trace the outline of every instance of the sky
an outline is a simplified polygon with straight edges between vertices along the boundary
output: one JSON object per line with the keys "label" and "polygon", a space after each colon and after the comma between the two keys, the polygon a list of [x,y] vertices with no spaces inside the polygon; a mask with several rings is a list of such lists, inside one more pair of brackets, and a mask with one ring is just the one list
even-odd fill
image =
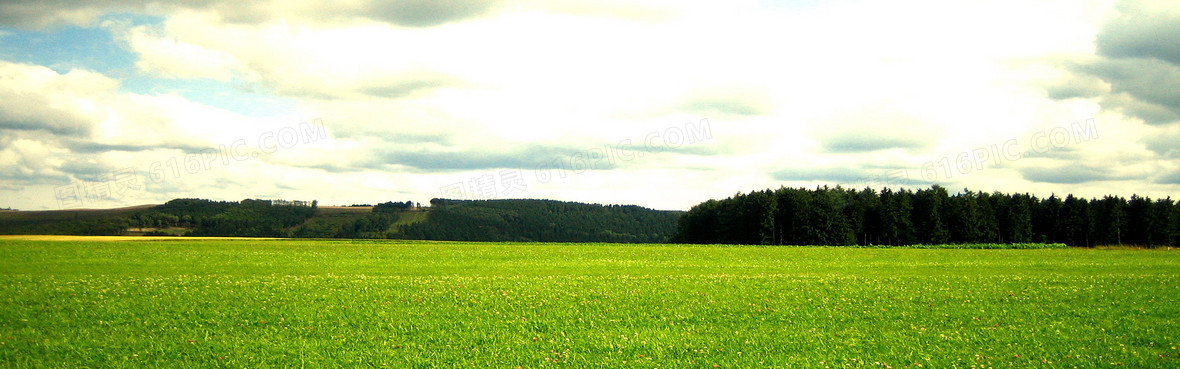
{"label": "sky", "polygon": [[17,0],[0,2],[0,206],[24,210],[102,208],[161,203],[174,198],[316,200],[323,205],[367,204],[405,200],[535,198],[684,210],[707,199],[777,187],[922,188],[937,184],[952,190],[1057,194],[1169,197],[1180,189],[1180,20],[1180,3],[1169,1],[956,1],[815,1],[547,0],[241,1],[217,0],[196,2]]}

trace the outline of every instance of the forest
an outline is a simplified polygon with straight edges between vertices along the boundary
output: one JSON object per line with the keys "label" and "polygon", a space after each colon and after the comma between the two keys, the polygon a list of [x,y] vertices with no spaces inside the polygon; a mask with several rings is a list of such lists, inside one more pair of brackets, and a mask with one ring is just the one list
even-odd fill
{"label": "forest", "polygon": [[1136,195],[1126,198],[1116,196],[1088,199],[1067,195],[1063,198],[1055,195],[1040,199],[1033,195],[975,192],[966,189],[952,195],[943,187],[935,185],[929,188],[913,191],[905,189],[856,190],[839,187],[788,188],[740,193],[724,200],[710,200],[695,206],[680,218],[673,242],[707,244],[799,245],[892,245],[978,243],[1063,243],[1071,246],[1126,245],[1153,247],[1180,245],[1180,205],[1169,198],[1156,200]]}
{"label": "forest", "polygon": [[599,242],[658,243],[669,241],[676,230],[676,219],[682,212],[658,211],[631,205],[604,205],[544,200],[487,200],[479,201],[434,199],[426,210],[412,201],[379,203],[375,205],[328,209],[319,208],[317,202],[306,203],[277,200],[246,199],[236,202],[188,198],[171,200],[162,205],[137,208],[85,211],[9,212],[0,217],[0,234],[118,235],[327,238],[402,239],[473,241]]}
{"label": "forest", "polygon": [[676,230],[676,219],[682,212],[659,211],[632,205],[607,205],[587,204],[549,200],[459,200],[433,199],[425,221],[404,226],[399,229],[398,238],[433,240],[478,241],[656,243],[667,242]]}

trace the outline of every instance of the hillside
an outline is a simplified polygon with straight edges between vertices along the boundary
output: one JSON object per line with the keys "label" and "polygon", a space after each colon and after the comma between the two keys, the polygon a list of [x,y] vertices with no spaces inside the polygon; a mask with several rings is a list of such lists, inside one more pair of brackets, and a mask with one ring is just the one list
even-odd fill
{"label": "hillside", "polygon": [[493,200],[465,201],[437,199],[431,201],[431,210],[424,221],[399,227],[396,238],[438,240],[475,241],[566,242],[657,243],[667,242],[675,231],[680,212],[659,211],[632,205],[603,205],[543,200]]}
{"label": "hillside", "polygon": [[141,205],[129,207],[109,209],[83,209],[40,211],[6,211],[0,212],[0,234],[12,235],[17,234],[75,235],[116,235],[123,234],[128,227],[126,218],[153,208],[158,205]]}
{"label": "hillside", "polygon": [[411,202],[388,202],[370,206],[322,207],[310,203],[295,205],[282,201],[247,199],[236,203],[201,199],[175,199],[164,204],[100,210],[18,211],[0,213],[0,234],[200,236],[254,237],[408,239],[474,241],[620,242],[667,242],[675,230],[676,219],[681,213],[658,211],[631,205],[597,205],[545,200],[498,200],[480,201],[432,200],[432,208],[422,208]]}

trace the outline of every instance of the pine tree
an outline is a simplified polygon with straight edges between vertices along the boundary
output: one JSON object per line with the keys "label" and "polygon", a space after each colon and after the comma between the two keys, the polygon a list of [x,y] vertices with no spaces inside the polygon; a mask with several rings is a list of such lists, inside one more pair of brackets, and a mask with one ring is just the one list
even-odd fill
{"label": "pine tree", "polygon": [[983,216],[977,200],[976,196],[966,189],[961,193],[949,198],[945,208],[947,227],[950,234],[950,241],[956,243],[964,243],[985,242],[982,238],[980,229]]}
{"label": "pine tree", "polygon": [[1089,247],[1093,246],[1090,240],[1090,229],[1092,225],[1088,200],[1076,198],[1072,195],[1068,195],[1062,204],[1061,217],[1061,230],[1063,237],[1062,242],[1072,246],[1082,246]]}

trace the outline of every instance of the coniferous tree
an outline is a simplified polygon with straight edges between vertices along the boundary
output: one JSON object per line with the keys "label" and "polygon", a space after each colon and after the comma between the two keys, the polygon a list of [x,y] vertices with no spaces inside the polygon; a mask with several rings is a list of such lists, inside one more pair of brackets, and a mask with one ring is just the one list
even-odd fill
{"label": "coniferous tree", "polygon": [[1174,219],[1169,223],[1173,225],[1173,234],[1174,236],[1172,245],[1175,246],[1180,247],[1180,201],[1176,201],[1172,213],[1173,214],[1171,219]]}
{"label": "coniferous tree", "polygon": [[[1180,244],[1180,205],[1169,198],[1155,201],[1145,197],[1133,196],[1130,201],[1112,195],[1094,201],[1067,195],[1063,199],[1054,195],[1042,200],[1030,194],[976,193],[966,190],[951,196],[940,185],[916,191],[884,188],[879,193],[867,188],[859,191],[824,186],[813,189],[787,188],[741,194],[719,201],[711,200],[694,207],[680,221],[679,239],[689,239],[701,242],[817,245],[885,244],[900,245],[919,243],[1015,243],[1038,242],[1063,243],[1076,246],[1129,243],[1153,246]],[[710,222],[720,225],[703,230],[697,228]]]}
{"label": "coniferous tree", "polygon": [[1033,211],[1033,239],[1038,242],[1063,242],[1064,236],[1062,232],[1062,219],[1061,215],[1063,204],[1061,200],[1053,194],[1051,196],[1037,203]]}
{"label": "coniferous tree", "polygon": [[1156,228],[1151,199],[1134,195],[1133,194],[1127,204],[1126,211],[1126,232],[1121,239],[1130,245],[1152,246],[1150,236]]}
{"label": "coniferous tree", "polygon": [[946,190],[940,186],[934,185],[931,189],[916,191],[912,215],[912,222],[920,243],[931,244],[942,244],[948,242],[949,234],[942,220],[943,204],[948,196]]}
{"label": "coniferous tree", "polygon": [[858,243],[862,245],[870,245],[881,244],[881,234],[883,222],[883,209],[880,198],[876,191],[870,188],[867,188],[857,193],[857,209],[855,212],[860,218],[860,225],[858,228]]}
{"label": "coniferous tree", "polygon": [[911,202],[911,193],[904,189],[901,189],[895,192],[889,189],[882,190],[882,212],[883,216],[882,235],[885,244],[892,245],[903,245],[913,243],[911,228],[910,216],[912,207]]}
{"label": "coniferous tree", "polygon": [[978,204],[977,197],[965,188],[962,193],[949,198],[945,208],[947,227],[950,234],[950,241],[956,243],[963,243],[986,242],[981,235],[982,212]]}
{"label": "coniferous tree", "polygon": [[996,206],[992,195],[981,191],[975,194],[976,202],[979,208],[980,215],[978,229],[978,237],[976,242],[993,242],[997,243],[1002,242]]}
{"label": "coniferous tree", "polygon": [[1032,208],[1037,201],[1035,198],[1025,194],[1017,194],[1010,197],[1009,210],[1009,216],[1010,226],[1008,238],[1014,243],[1026,243],[1032,241]]}
{"label": "coniferous tree", "polygon": [[1068,194],[1066,198],[1063,202],[1061,213],[1061,231],[1063,239],[1060,241],[1070,245],[1091,247],[1092,243],[1090,241],[1090,230],[1092,226],[1089,203],[1085,198],[1080,199]]}
{"label": "coniferous tree", "polygon": [[1126,217],[1125,212],[1127,204],[1126,199],[1116,196],[1106,196],[1101,199],[1093,202],[1091,207],[1093,214],[1094,225],[1092,229],[1094,244],[1099,245],[1119,245],[1123,244],[1123,237]]}
{"label": "coniferous tree", "polygon": [[1169,198],[1156,200],[1152,209],[1156,223],[1151,239],[1151,244],[1158,247],[1163,246],[1170,246],[1176,243],[1177,236],[1175,227],[1171,226],[1179,221],[1178,216],[1175,211],[1175,205],[1173,199]]}

